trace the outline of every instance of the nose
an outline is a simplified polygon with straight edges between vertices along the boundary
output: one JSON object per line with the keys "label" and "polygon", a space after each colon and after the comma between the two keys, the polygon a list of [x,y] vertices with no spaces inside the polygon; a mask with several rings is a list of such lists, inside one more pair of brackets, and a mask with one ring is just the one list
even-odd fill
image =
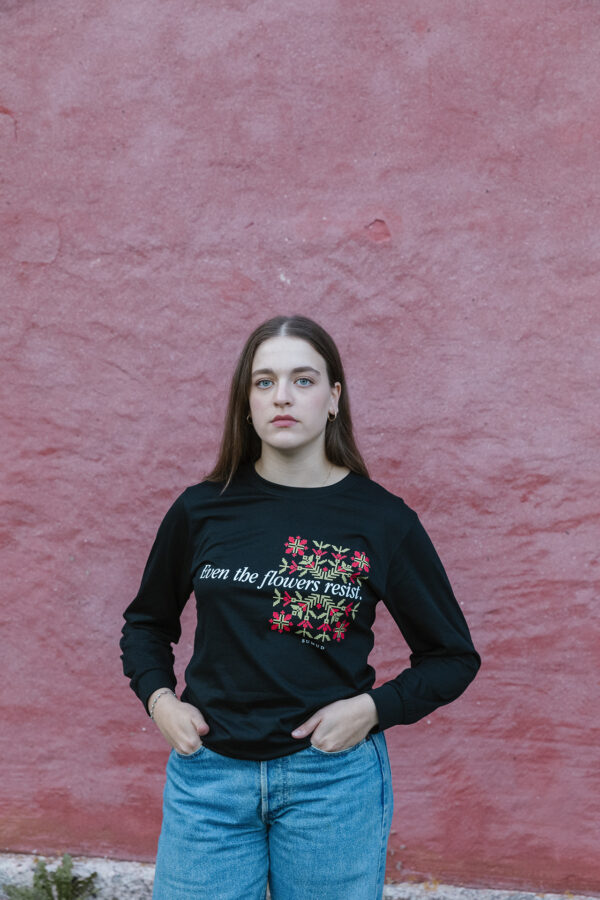
{"label": "nose", "polygon": [[277,384],[274,401],[276,405],[281,406],[289,405],[291,401],[291,393],[286,379],[280,379]]}

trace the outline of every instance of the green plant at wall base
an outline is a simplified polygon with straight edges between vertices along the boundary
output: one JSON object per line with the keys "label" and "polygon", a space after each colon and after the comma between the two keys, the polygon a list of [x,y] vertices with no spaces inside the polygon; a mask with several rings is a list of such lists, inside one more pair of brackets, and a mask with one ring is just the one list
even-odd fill
{"label": "green plant at wall base", "polygon": [[94,885],[96,877],[95,872],[83,879],[73,875],[72,859],[69,854],[64,854],[61,863],[54,871],[48,872],[44,861],[38,861],[34,873],[32,887],[18,887],[7,885],[4,890],[9,900],[80,900],[80,898],[92,898],[96,896]]}

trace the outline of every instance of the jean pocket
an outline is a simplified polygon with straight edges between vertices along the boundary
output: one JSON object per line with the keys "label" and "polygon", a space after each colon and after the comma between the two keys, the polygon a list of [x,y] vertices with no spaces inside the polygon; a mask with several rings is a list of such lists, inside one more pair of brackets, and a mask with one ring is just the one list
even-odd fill
{"label": "jean pocket", "polygon": [[326,751],[318,747],[311,743],[309,749],[324,756],[333,757],[337,757],[350,754],[359,749],[367,741],[367,737],[365,737],[355,745],[341,750],[333,751]]}
{"label": "jean pocket", "polygon": [[203,752],[206,748],[202,743],[196,750],[189,754],[184,754],[179,752],[173,748],[173,753],[178,759],[187,760],[197,759]]}

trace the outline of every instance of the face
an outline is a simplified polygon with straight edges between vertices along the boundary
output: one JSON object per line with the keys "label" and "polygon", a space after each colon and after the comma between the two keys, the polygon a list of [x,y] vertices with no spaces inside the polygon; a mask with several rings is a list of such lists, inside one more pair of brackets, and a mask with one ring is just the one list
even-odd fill
{"label": "face", "polygon": [[249,403],[253,426],[262,442],[275,449],[286,451],[302,448],[312,444],[319,449],[323,446],[328,413],[337,413],[341,387],[338,381],[332,387],[328,380],[325,359],[306,341],[297,337],[277,336],[264,341],[258,348],[253,359]]}

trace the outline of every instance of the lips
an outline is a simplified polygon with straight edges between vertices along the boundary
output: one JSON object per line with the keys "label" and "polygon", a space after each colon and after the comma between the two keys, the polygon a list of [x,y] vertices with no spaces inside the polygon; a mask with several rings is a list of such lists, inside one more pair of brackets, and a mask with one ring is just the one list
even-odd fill
{"label": "lips", "polygon": [[278,422],[283,423],[293,423],[298,421],[290,416],[276,416],[271,421],[273,424]]}

